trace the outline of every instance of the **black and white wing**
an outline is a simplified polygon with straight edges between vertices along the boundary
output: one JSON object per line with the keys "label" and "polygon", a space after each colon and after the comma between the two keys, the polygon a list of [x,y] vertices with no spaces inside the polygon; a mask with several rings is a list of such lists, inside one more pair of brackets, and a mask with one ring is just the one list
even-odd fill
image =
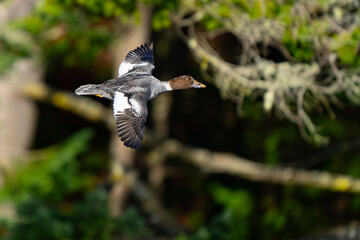
{"label": "black and white wing", "polygon": [[145,124],[147,117],[147,96],[141,93],[134,94],[129,96],[117,91],[115,94],[113,107],[117,130],[118,135],[123,142],[125,146],[137,149],[141,148],[141,146],[145,130]]}
{"label": "black and white wing", "polygon": [[155,68],[154,65],[153,48],[153,44],[146,43],[129,52],[125,58],[125,59],[120,65],[118,70],[119,76],[117,77],[119,77],[131,71],[132,72],[147,73],[151,74],[152,70]]}

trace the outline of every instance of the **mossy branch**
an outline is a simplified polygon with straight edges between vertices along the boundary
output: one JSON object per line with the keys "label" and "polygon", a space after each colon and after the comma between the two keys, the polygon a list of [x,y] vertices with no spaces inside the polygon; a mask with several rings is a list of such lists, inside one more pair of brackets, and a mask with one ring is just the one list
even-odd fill
{"label": "mossy branch", "polygon": [[194,164],[198,167],[205,173],[217,173],[233,175],[242,178],[252,181],[288,185],[309,186],[317,188],[326,189],[332,191],[343,192],[360,193],[360,179],[355,178],[345,175],[338,175],[323,171],[311,171],[286,167],[274,166],[270,166],[262,163],[258,163],[244,158],[239,157],[231,153],[226,153],[214,152],[204,149],[187,146],[176,140],[166,140],[152,152],[152,156],[160,156],[164,159],[169,156],[176,157]]}
{"label": "mossy branch", "polygon": [[[307,1],[301,1],[291,7],[290,11],[293,18],[300,21],[289,22],[275,18],[267,18],[265,14],[266,9],[262,9],[262,17],[255,18],[251,17],[249,12],[231,2],[232,1],[213,1],[204,4],[202,8],[189,6],[174,14],[173,18],[180,37],[185,41],[200,64],[202,71],[207,73],[212,78],[212,82],[218,87],[223,97],[228,98],[236,102],[240,110],[245,97],[257,98],[262,97],[264,112],[272,111],[298,125],[301,133],[305,140],[320,144],[325,144],[329,141],[326,136],[321,135],[310,116],[313,110],[324,109],[329,113],[330,117],[334,117],[330,103],[339,104],[338,95],[345,94],[349,100],[357,104],[360,102],[360,71],[348,68],[340,64],[341,56],[338,50],[344,43],[340,41],[340,35],[346,39],[342,34],[354,31],[360,22],[360,17],[353,13],[355,1],[350,1],[346,4],[335,2],[317,6],[315,1],[313,6]],[[237,64],[228,62],[215,49],[213,40],[225,33],[229,33],[237,39],[241,46],[241,53]],[[313,54],[312,60],[297,59],[291,54],[285,41],[286,37],[291,38],[294,43],[298,42],[297,50]],[[278,62],[266,58],[266,52],[269,46],[279,51],[285,60]],[[210,18],[221,26],[211,30],[202,30]],[[335,8],[348,16],[340,19],[334,12]],[[318,17],[310,11],[316,10],[324,12],[324,17]],[[299,31],[301,23],[305,24],[303,28],[307,28],[308,33],[304,34]],[[302,44],[308,44],[312,49],[301,49]],[[333,33],[340,34],[338,38],[331,37]]]}

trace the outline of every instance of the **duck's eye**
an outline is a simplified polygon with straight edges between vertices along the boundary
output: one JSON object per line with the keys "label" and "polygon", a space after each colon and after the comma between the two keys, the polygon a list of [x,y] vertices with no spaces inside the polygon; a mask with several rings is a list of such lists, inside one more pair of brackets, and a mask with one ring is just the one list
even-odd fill
{"label": "duck's eye", "polygon": [[191,79],[188,77],[186,77],[185,80],[187,80],[187,81]]}

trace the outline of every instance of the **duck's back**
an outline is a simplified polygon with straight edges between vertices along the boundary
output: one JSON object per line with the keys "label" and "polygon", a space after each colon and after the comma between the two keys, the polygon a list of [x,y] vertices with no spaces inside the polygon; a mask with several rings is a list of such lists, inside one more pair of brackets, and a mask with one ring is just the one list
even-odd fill
{"label": "duck's back", "polygon": [[111,79],[103,83],[105,87],[113,89],[114,91],[118,91],[123,93],[126,94],[131,94],[143,92],[149,92],[150,95],[151,87],[153,85],[160,81],[150,74],[148,74],[144,73],[144,74],[137,73],[135,74],[127,74],[120,76],[121,77],[115,79]]}

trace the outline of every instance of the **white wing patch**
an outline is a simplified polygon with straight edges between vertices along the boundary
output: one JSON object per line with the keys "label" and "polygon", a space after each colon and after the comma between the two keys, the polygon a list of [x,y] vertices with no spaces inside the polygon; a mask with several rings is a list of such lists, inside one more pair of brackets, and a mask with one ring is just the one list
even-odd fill
{"label": "white wing patch", "polygon": [[114,116],[119,112],[124,112],[125,109],[127,109],[131,108],[131,106],[128,101],[128,97],[127,97],[122,93],[116,90],[113,104],[113,108]]}
{"label": "white wing patch", "polygon": [[138,66],[144,66],[150,64],[146,62],[145,62],[137,64],[130,63],[125,60],[125,61],[122,62],[119,67],[118,72],[119,76],[118,77],[127,73],[135,67]]}
{"label": "white wing patch", "polygon": [[130,70],[134,68],[134,64],[124,61],[120,64],[118,71],[119,76],[117,77],[121,77],[120,76],[125,74],[130,71]]}

